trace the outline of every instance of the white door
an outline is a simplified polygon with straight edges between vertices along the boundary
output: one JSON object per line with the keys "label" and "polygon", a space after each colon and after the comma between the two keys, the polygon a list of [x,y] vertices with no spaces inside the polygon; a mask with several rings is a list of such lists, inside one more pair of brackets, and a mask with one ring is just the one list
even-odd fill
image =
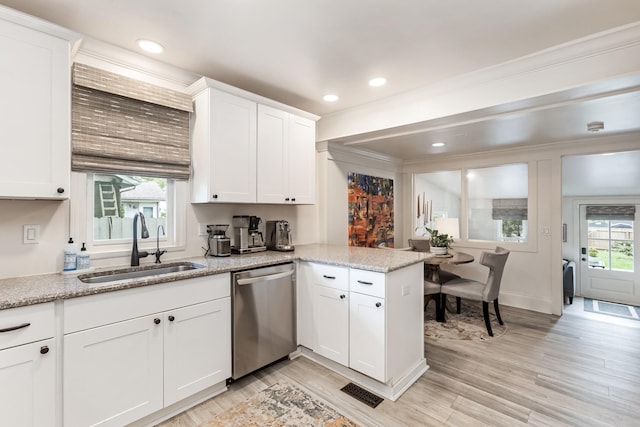
{"label": "white door", "polygon": [[165,407],[197,392],[214,385],[231,377],[231,326],[230,297],[220,299],[169,311],[164,314],[165,378]]}
{"label": "white door", "polygon": [[163,407],[163,330],[161,315],[152,315],[65,335],[64,340],[64,370],[63,374],[64,402],[64,426],[123,426],[158,410]]}
{"label": "white door", "polygon": [[2,418],[1,425],[16,427],[30,427],[55,426],[55,398],[56,354],[53,339],[50,339],[7,349],[0,351],[0,413]]}
{"label": "white door", "polygon": [[252,101],[212,89],[211,98],[210,124],[211,128],[211,183],[212,201],[231,202],[256,202],[256,156],[257,104]]}
{"label": "white door", "polygon": [[319,354],[343,365],[348,367],[349,357],[348,347],[349,345],[349,292],[324,286],[314,285],[313,317],[313,351]]}
{"label": "white door", "polygon": [[316,160],[315,137],[315,122],[311,120],[296,116],[291,115],[289,129],[290,129],[288,149],[289,156],[288,160],[289,168],[289,194],[292,203],[301,204],[315,204],[316,178],[315,180]]}
{"label": "white door", "polygon": [[637,254],[639,249],[638,240],[635,236],[635,221],[627,219],[611,219],[599,218],[591,216],[587,219],[587,205],[580,205],[580,295],[587,298],[634,305],[640,305],[640,280],[638,280],[640,265]]}
{"label": "white door", "polygon": [[257,169],[257,203],[285,203],[289,195],[289,177],[288,162],[289,154],[288,149],[289,131],[288,127],[289,121],[289,113],[263,105],[258,105]]}
{"label": "white door", "polygon": [[384,299],[368,295],[350,292],[350,328],[349,367],[364,374],[386,383],[385,354],[386,345],[385,340],[385,308]]}

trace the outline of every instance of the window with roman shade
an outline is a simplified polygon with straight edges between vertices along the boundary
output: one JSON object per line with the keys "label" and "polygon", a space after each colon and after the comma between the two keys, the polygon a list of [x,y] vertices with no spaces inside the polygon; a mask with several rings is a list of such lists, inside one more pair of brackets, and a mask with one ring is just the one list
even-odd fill
{"label": "window with roman shade", "polygon": [[76,63],[73,68],[72,105],[72,171],[95,172],[189,180],[190,174],[189,123],[189,115],[193,110],[191,96],[175,91],[85,65]]}
{"label": "window with roman shade", "polygon": [[635,205],[588,205],[586,208],[586,219],[591,220],[622,220],[635,221]]}
{"label": "window with roman shade", "polygon": [[492,220],[527,220],[528,214],[528,198],[501,198],[501,199],[492,199]]}

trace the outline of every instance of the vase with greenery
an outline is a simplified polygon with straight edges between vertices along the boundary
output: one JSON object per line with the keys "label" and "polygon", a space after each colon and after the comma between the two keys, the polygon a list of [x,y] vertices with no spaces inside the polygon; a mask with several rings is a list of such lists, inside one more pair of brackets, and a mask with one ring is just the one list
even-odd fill
{"label": "vase with greenery", "polygon": [[437,254],[443,255],[447,253],[451,243],[453,243],[453,238],[446,234],[440,234],[437,229],[427,229],[431,235],[430,240],[431,252]]}

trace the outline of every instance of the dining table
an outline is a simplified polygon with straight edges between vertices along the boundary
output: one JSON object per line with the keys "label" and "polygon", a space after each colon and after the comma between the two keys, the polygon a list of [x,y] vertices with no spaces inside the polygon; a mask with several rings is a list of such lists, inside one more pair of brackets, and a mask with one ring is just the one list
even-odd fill
{"label": "dining table", "polygon": [[424,276],[426,280],[437,283],[441,283],[441,271],[441,266],[445,264],[456,265],[470,263],[474,261],[474,257],[470,254],[449,249],[448,253],[443,255],[434,255],[429,257],[424,260]]}

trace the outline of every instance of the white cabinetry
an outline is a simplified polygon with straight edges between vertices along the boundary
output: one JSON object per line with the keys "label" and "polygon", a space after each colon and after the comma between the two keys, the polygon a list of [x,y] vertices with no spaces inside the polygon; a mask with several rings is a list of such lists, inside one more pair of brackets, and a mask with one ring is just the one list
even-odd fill
{"label": "white cabinetry", "polygon": [[257,190],[257,202],[262,203],[280,203],[311,204],[315,203],[315,122],[311,120],[265,105],[258,105],[257,168],[258,173]]}
{"label": "white cabinetry", "polygon": [[53,303],[48,303],[0,311],[0,413],[3,420],[0,424],[14,427],[29,427],[54,426],[56,417],[55,403],[56,389],[56,349],[54,339],[54,310]]}
{"label": "white cabinetry", "polygon": [[308,263],[305,267],[307,274],[307,279],[311,281],[312,296],[312,326],[312,348],[314,352],[343,365],[348,365],[349,353],[349,327],[348,268],[312,263]]}
{"label": "white cabinetry", "polygon": [[[19,13],[11,13],[3,7],[0,11],[0,49],[4,62],[0,70],[0,134],[3,140],[3,153],[0,157],[0,198],[31,198],[64,199],[69,198],[70,166],[70,44],[68,40],[77,39],[77,34],[57,29],[54,35],[28,28],[29,20]],[[38,21],[39,29],[46,25]]]}
{"label": "white cabinetry", "polygon": [[194,97],[195,107],[192,124],[192,165],[193,169],[192,188],[192,202],[256,202],[256,143],[257,103],[252,101],[211,88],[205,88]]}
{"label": "white cabinetry", "polygon": [[84,426],[88,425],[115,426],[128,424],[223,381],[231,376],[230,295],[230,279],[228,274],[217,275],[66,300],[64,314],[64,426]]}
{"label": "white cabinetry", "polygon": [[[313,291],[311,307],[300,313],[298,323],[304,327],[299,336],[299,343],[304,346],[310,330],[312,335],[312,353],[331,360],[391,387],[390,398],[398,396],[397,386],[404,378],[424,369],[424,358],[422,298],[422,284],[423,266],[419,263],[385,273],[306,262],[301,262],[301,273],[298,279],[303,282],[297,288],[303,292]],[[367,383],[369,387],[376,387],[376,383]]]}

